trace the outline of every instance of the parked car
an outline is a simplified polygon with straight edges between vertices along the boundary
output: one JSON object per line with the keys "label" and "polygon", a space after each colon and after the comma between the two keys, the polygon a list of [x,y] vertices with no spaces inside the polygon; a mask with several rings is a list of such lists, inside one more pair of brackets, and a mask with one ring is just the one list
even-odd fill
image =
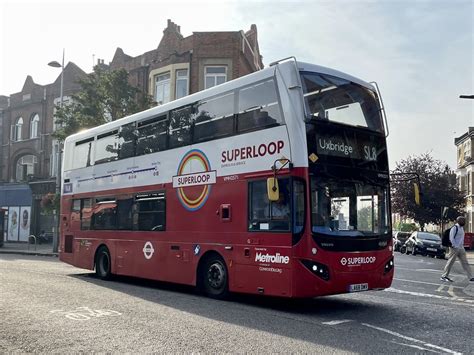
{"label": "parked car", "polygon": [[425,256],[427,255],[444,259],[446,251],[445,250],[441,243],[441,239],[438,235],[430,233],[417,231],[412,233],[405,243],[406,254],[410,254],[415,255],[420,254]]}
{"label": "parked car", "polygon": [[409,232],[398,231],[394,231],[393,234],[393,243],[394,251],[402,252],[402,248],[408,238],[410,237],[411,233]]}

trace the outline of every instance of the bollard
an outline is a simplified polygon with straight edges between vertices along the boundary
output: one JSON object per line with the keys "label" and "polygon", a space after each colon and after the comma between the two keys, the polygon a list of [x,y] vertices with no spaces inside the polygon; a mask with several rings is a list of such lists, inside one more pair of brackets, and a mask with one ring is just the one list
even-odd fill
{"label": "bollard", "polygon": [[36,236],[32,235],[30,235],[28,239],[28,252],[30,249],[30,238],[33,238],[34,240],[35,249],[33,250],[36,251],[37,249],[37,240]]}

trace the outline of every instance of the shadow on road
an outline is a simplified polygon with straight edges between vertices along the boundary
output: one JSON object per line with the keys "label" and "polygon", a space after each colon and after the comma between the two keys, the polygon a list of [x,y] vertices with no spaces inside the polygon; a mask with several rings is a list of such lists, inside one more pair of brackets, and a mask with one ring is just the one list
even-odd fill
{"label": "shadow on road", "polygon": [[[368,329],[361,330],[362,326],[344,330],[349,332],[353,335],[345,337],[340,336],[340,330],[336,332],[332,326],[322,323],[336,320],[351,319],[359,324],[363,322],[373,322],[383,314],[385,318],[396,314],[397,310],[394,306],[373,303],[360,299],[357,295],[343,296],[329,296],[311,299],[291,299],[233,294],[225,301],[213,300],[199,294],[193,287],[121,276],[116,276],[112,281],[104,281],[97,278],[91,273],[84,274],[74,274],[70,276],[95,285],[99,287],[104,287],[168,307],[210,319],[235,325],[305,341],[347,351],[361,350],[362,339],[354,340],[354,331],[361,331],[366,334],[372,332]],[[390,347],[389,343],[384,342],[385,346]],[[366,340],[370,335],[365,335]]]}

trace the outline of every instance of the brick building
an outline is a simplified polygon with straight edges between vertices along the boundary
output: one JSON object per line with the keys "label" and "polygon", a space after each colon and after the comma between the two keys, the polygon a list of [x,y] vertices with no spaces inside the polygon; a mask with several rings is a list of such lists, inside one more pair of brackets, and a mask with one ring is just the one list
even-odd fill
{"label": "brick building", "polygon": [[[40,212],[40,201],[44,195],[55,191],[55,178],[57,171],[58,144],[51,135],[54,131],[54,106],[60,102],[60,74],[54,83],[46,85],[36,84],[31,76],[27,77],[21,91],[7,96],[0,96],[0,207],[6,207],[10,212],[7,221],[6,228],[10,233],[11,225],[19,224],[18,231],[6,237],[6,241],[25,241],[29,233],[38,234],[41,230],[50,231],[53,223],[51,217]],[[213,32],[195,32],[186,38],[182,36],[179,26],[169,20],[157,48],[135,57],[126,54],[118,47],[110,64],[105,66],[103,59],[97,63],[111,69],[126,69],[129,74],[130,83],[151,96],[158,105],[219,84],[261,69],[263,65],[258,45],[256,25],[252,25],[249,31]],[[67,101],[69,96],[80,89],[77,80],[87,74],[75,64],[70,62],[64,67],[63,98]],[[31,227],[24,225],[23,235],[20,227],[27,215]],[[17,219],[12,221],[14,212]]]}
{"label": "brick building", "polygon": [[465,197],[466,220],[465,231],[468,232],[474,232],[474,127],[469,127],[467,132],[455,139],[455,144],[457,148],[457,168],[456,173],[460,190],[462,191]]}
{"label": "brick building", "polygon": [[136,57],[126,55],[121,48],[117,48],[110,66],[111,69],[125,68],[129,73],[131,84],[152,96],[158,104],[164,103],[259,70],[263,68],[262,58],[259,51],[256,26],[252,25],[248,32],[239,31],[231,32],[196,32],[185,38],[181,35],[179,26],[168,20],[168,25],[157,48]]}
{"label": "brick building", "polygon": [[[17,231],[11,231],[5,240],[12,241],[26,241],[30,233],[38,234],[40,230],[52,230],[52,217],[46,214],[41,215],[40,202],[44,195],[55,191],[55,178],[57,171],[57,142],[52,138],[54,106],[60,101],[60,75],[54,83],[47,85],[36,84],[31,76],[27,76],[21,91],[10,95],[6,105],[2,105],[4,100],[0,100],[0,117],[2,121],[0,160],[0,206],[11,209],[9,224],[11,226],[12,212],[16,213],[17,217],[25,218],[23,232],[20,223]],[[69,63],[64,69],[64,78],[63,97],[67,97],[81,88],[77,83],[78,78],[88,75],[73,63]]]}

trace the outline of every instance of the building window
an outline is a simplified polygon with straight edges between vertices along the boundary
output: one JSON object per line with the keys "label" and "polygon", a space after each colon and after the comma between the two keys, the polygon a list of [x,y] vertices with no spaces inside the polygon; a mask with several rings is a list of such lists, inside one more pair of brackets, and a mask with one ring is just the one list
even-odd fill
{"label": "building window", "polygon": [[29,175],[30,176],[34,176],[35,164],[37,164],[37,158],[33,155],[25,155],[18,160],[16,166],[16,181],[26,181]]}
{"label": "building window", "polygon": [[467,161],[467,158],[471,158],[471,141],[469,140],[464,143],[464,156]]}
{"label": "building window", "polygon": [[223,83],[227,81],[227,68],[224,66],[206,66],[205,69],[205,89],[211,88],[212,87]]}
{"label": "building window", "polygon": [[[61,123],[61,124],[57,122],[58,118],[56,116],[57,108],[60,107],[61,103],[61,98],[55,98],[53,102],[54,106],[53,113],[53,123],[54,123],[53,127],[53,131],[55,131],[63,127],[65,123]],[[72,102],[72,98],[68,96],[63,96],[63,100],[62,105],[65,106],[70,105]]]}
{"label": "building window", "polygon": [[155,100],[159,106],[166,103],[170,101],[170,73],[166,73],[158,75],[155,78]]}
{"label": "building window", "polygon": [[30,139],[37,138],[38,138],[39,119],[39,115],[37,114],[36,114],[31,118],[30,123]]}
{"label": "building window", "polygon": [[183,69],[181,70],[177,70],[176,73],[176,99],[178,99],[184,97],[188,95],[188,71],[187,69]]}
{"label": "building window", "polygon": [[11,140],[14,141],[21,141],[22,139],[22,134],[23,118],[21,117],[19,117],[16,121],[14,125],[12,125],[11,134]]}

